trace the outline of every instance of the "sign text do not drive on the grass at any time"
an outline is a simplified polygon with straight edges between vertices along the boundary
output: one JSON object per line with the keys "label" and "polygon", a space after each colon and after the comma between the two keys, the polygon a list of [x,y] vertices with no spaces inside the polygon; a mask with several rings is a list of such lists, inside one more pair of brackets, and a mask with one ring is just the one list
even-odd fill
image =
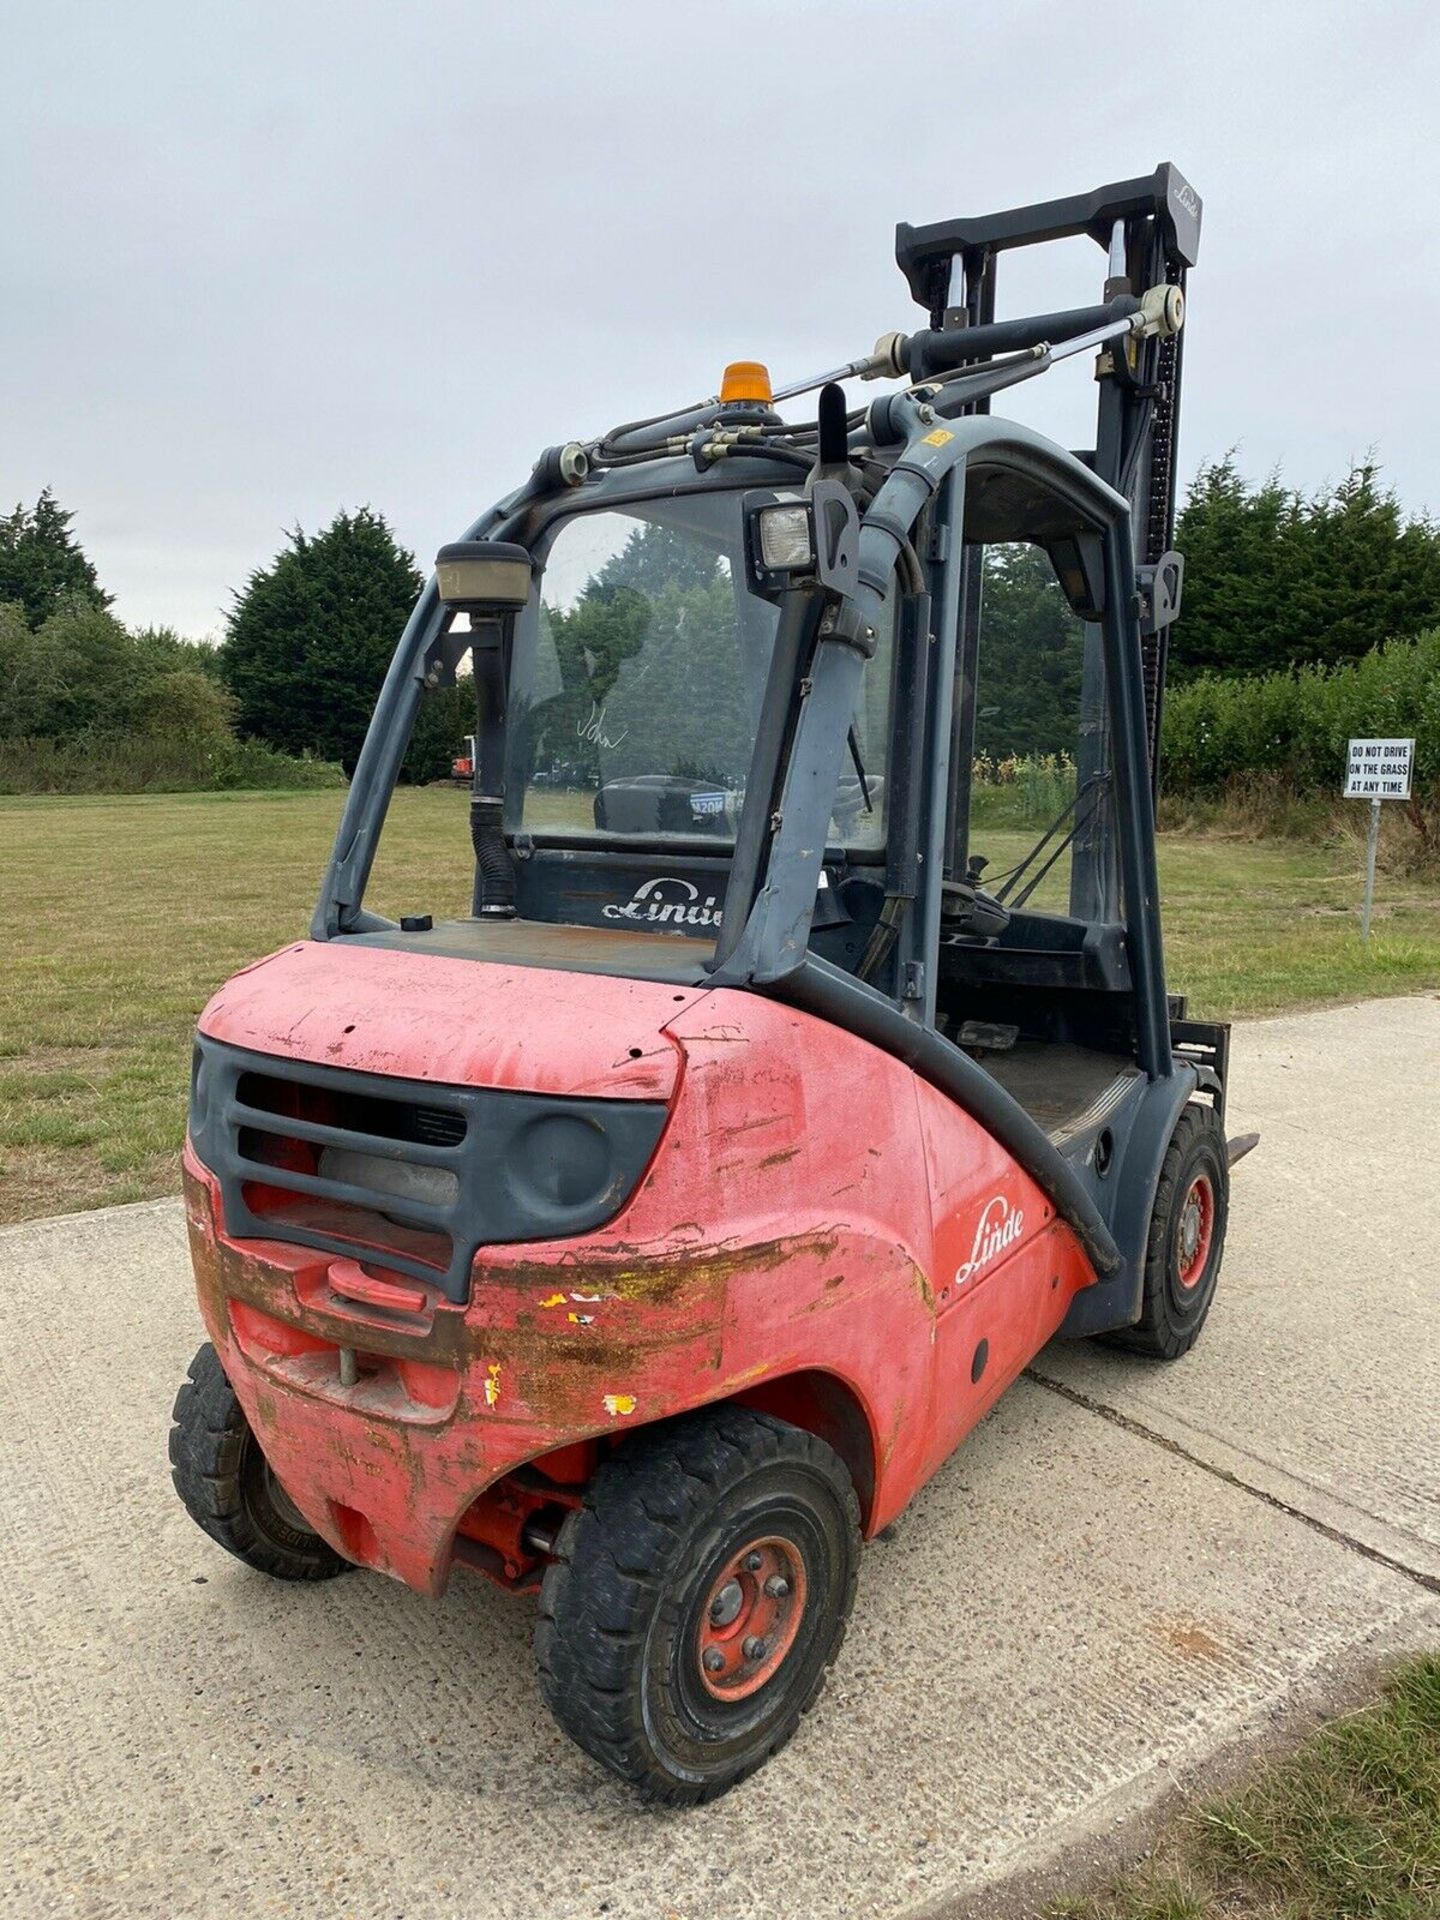
{"label": "sign text do not drive on the grass at any time", "polygon": [[1350,739],[1344,797],[1374,800],[1409,800],[1414,739],[1400,738]]}

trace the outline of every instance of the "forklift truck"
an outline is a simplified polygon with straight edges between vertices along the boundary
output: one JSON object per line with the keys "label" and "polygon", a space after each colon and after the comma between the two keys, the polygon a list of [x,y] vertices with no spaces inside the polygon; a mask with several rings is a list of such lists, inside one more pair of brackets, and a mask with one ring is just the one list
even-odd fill
{"label": "forklift truck", "polygon": [[[1050,1338],[1102,1336],[1164,1361],[1188,1350],[1211,1308],[1226,1230],[1226,1028],[1190,1021],[1164,979],[1152,811],[1168,643],[1183,565],[1172,547],[1185,274],[1196,258],[1201,203],[1175,168],[1036,207],[898,230],[897,260],[928,324],[775,395],[763,366],[737,362],[712,400],[544,452],[529,480],[440,553],[382,688],[308,934],[224,985],[199,1019],[184,1175],[194,1272],[208,1336],[174,1405],[174,1484],[199,1526],[253,1568],[303,1581],[365,1566],[437,1595],[457,1563],[537,1598],[541,1690],[562,1727],[603,1764],[657,1800],[693,1804],[733,1786],[788,1740],[841,1648],[862,1541],[884,1529]],[[984,704],[986,552],[1038,554],[1073,620],[1074,790],[1034,844],[995,876],[972,770]],[[475,706],[468,912],[382,916],[364,896],[420,701],[471,682]],[[1006,251],[1079,236],[1098,242],[1107,264],[1097,305],[997,319],[996,271]],[[1075,454],[990,411],[993,396],[1079,355],[1093,363],[1099,401],[1095,448]],[[776,403],[816,391],[814,417],[787,422]],[[857,411],[841,381],[893,383]]]}

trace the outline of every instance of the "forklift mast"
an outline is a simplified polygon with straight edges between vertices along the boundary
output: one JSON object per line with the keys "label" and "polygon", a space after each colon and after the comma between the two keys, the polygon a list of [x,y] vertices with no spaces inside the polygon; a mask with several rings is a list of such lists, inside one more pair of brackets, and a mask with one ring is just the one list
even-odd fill
{"label": "forklift mast", "polygon": [[[963,329],[970,338],[949,356],[953,361],[983,363],[994,356],[1078,335],[1095,324],[1094,307],[1009,321],[995,320],[998,256],[1009,250],[1088,234],[1107,254],[1104,303],[1124,302],[1159,284],[1184,289],[1187,268],[1196,263],[1201,220],[1200,197],[1172,164],[1164,163],[1151,176],[1116,183],[1085,194],[988,215],[896,228],[896,258],[915,298],[950,342]],[[1184,333],[1180,330],[1106,346],[1097,359],[1098,406],[1095,446],[1078,456],[1130,503],[1134,561],[1139,594],[1147,734],[1152,786],[1157,784],[1169,631],[1179,609],[1184,562],[1173,550],[1177,485],[1176,455]],[[982,594],[981,554],[970,549],[965,560],[952,720],[951,765],[955,772],[947,830],[947,877],[958,877],[963,865],[972,758]],[[979,398],[966,411],[989,412],[989,398]]]}

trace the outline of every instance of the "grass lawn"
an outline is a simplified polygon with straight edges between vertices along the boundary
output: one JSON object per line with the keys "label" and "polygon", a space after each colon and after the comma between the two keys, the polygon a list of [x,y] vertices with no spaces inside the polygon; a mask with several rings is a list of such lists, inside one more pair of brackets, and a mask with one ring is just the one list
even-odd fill
{"label": "grass lawn", "polygon": [[1055,1902],[1047,1911],[1056,1920],[1432,1920],[1440,1911],[1440,1656],[1409,1664],[1391,1677],[1379,1704],[1335,1722],[1282,1759],[1262,1768],[1246,1787],[1184,1815],[1147,1869],[1127,1876],[1096,1897]]}
{"label": "grass lawn", "polygon": [[[337,792],[0,799],[0,873],[8,915],[0,983],[0,1220],[13,1220],[175,1191],[192,1023],[210,994],[233,970],[304,931],[344,795]],[[1164,836],[1160,856],[1171,982],[1201,1015],[1233,1015],[1440,986],[1440,891],[1382,881],[1380,915],[1368,953],[1358,939],[1359,854],[1218,838]],[[436,787],[397,795],[369,899],[383,911],[463,912],[468,904],[470,856],[463,791]],[[976,836],[998,872],[1035,836],[1000,828]]]}

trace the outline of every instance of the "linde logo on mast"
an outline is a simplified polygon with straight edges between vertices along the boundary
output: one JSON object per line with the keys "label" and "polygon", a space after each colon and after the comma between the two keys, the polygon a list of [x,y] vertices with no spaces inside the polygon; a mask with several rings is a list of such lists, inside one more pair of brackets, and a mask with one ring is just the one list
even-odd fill
{"label": "linde logo on mast", "polygon": [[962,1284],[980,1273],[1019,1239],[1024,1227],[1024,1215],[1022,1209],[1012,1208],[1004,1195],[995,1195],[986,1203],[978,1221],[970,1259],[958,1268],[955,1275],[955,1284]]}
{"label": "linde logo on mast", "polygon": [[[660,876],[642,882],[636,889],[629,901],[623,904],[607,903],[601,908],[604,918],[647,923],[705,927],[719,927],[723,916],[716,896],[708,896],[701,905],[699,888],[680,877]],[[678,890],[667,898],[664,889]]]}

